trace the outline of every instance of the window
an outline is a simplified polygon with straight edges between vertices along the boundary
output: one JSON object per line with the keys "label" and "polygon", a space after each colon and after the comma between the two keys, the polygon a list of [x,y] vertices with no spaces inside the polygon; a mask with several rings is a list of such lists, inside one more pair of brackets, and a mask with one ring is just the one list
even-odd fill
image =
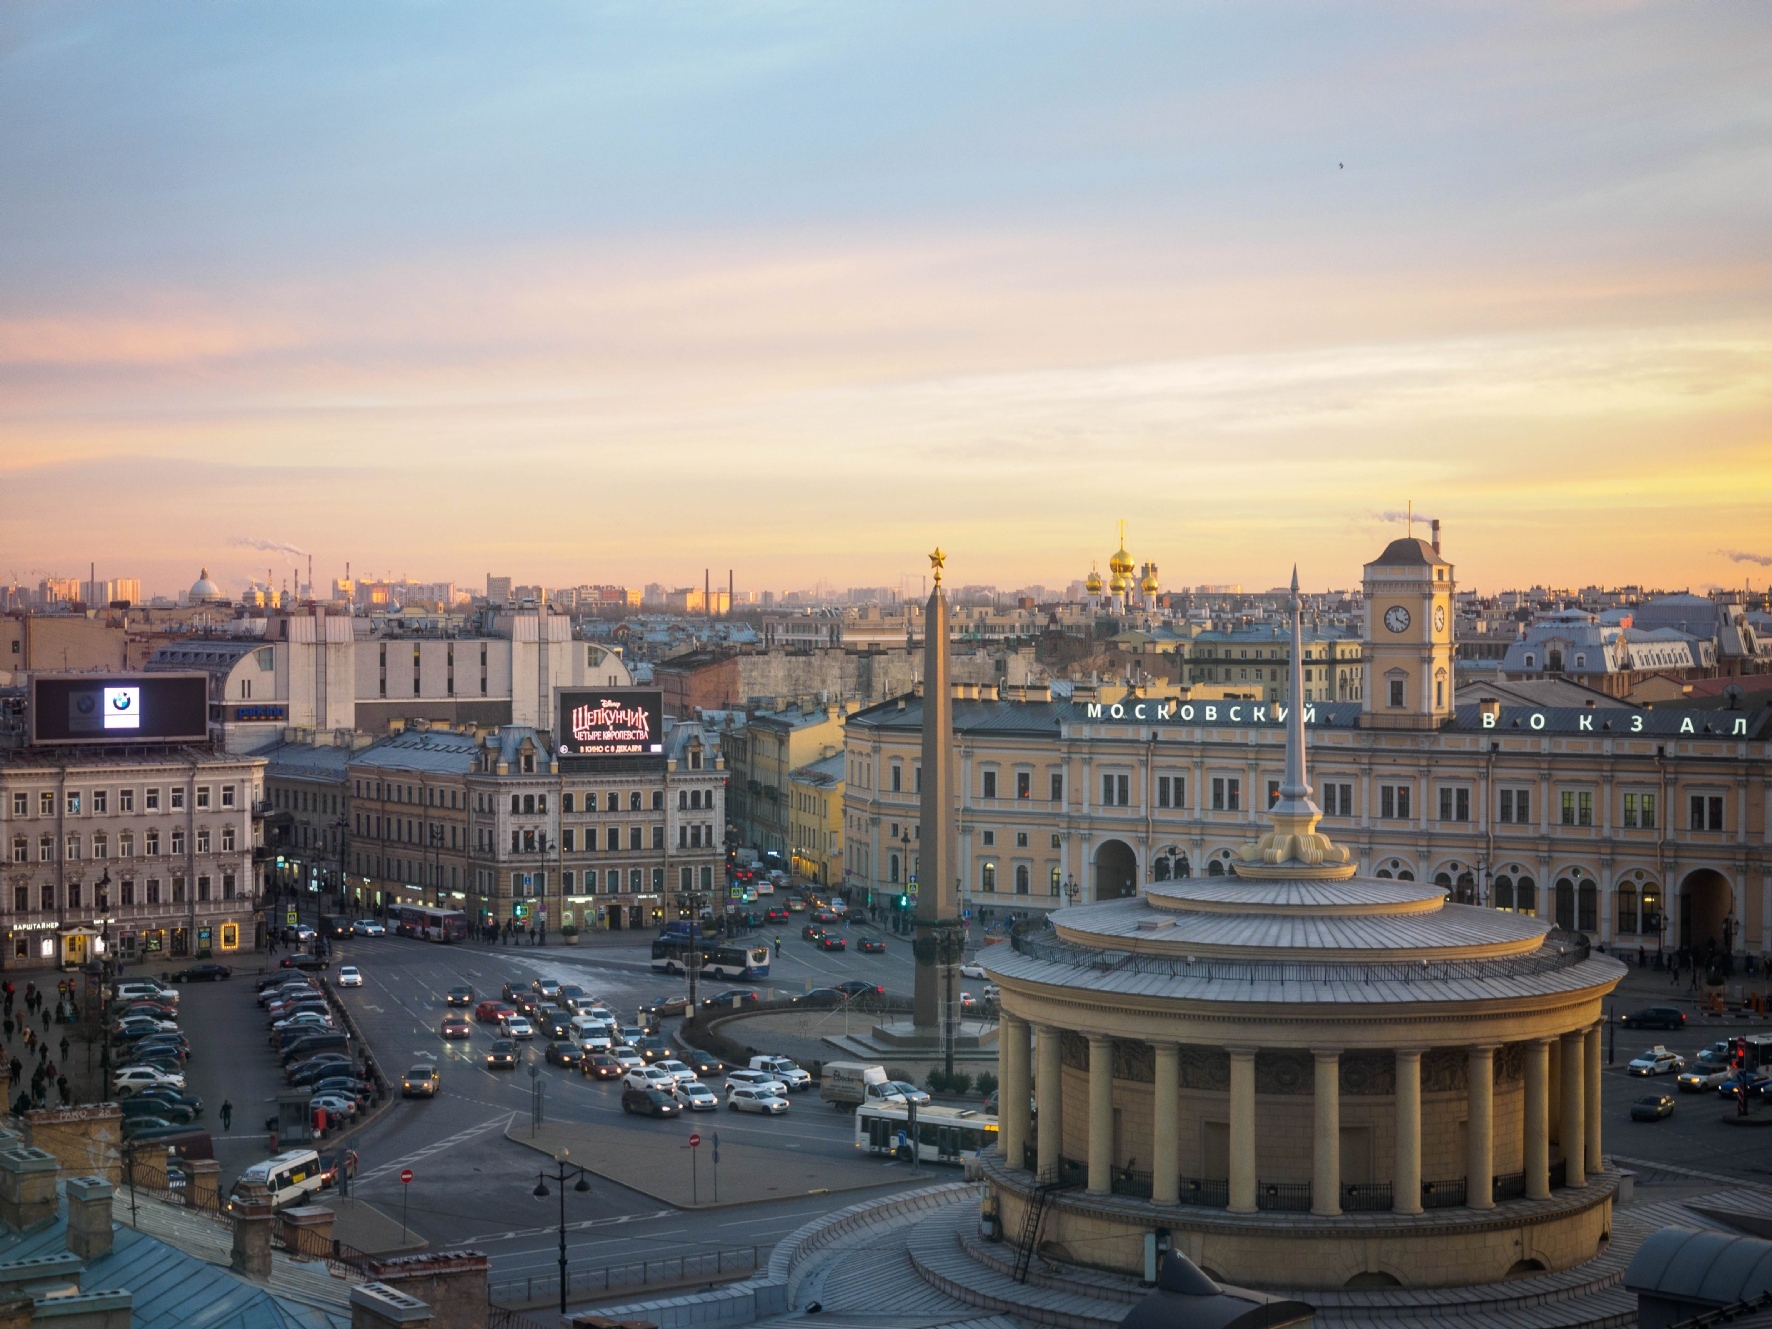
{"label": "window", "polygon": [[995,830],[985,830],[981,832],[982,844],[986,846],[995,846]]}
{"label": "window", "polygon": [[1652,829],[1656,826],[1656,795],[1652,793],[1626,793],[1623,797],[1623,825],[1627,828],[1637,828]]}
{"label": "window", "polygon": [[1102,805],[1107,806],[1129,806],[1130,777],[1126,774],[1114,774],[1104,773],[1102,777]]}
{"label": "window", "polygon": [[1353,817],[1353,785],[1349,783],[1337,783],[1332,782],[1323,784],[1324,811],[1326,815],[1345,817]]}
{"label": "window", "polygon": [[889,854],[888,869],[888,880],[890,884],[898,884],[900,879],[900,861],[898,853]]}
{"label": "window", "polygon": [[169,792],[169,805],[171,810],[176,811],[185,810],[185,790],[181,788],[171,788]]}
{"label": "window", "polygon": [[55,842],[53,836],[45,835],[39,838],[39,862],[50,863],[55,861]]}
{"label": "window", "polygon": [[28,815],[29,797],[25,791],[14,791],[12,799],[12,816],[21,818]]}
{"label": "window", "polygon": [[606,801],[606,810],[610,812],[615,812],[620,810],[620,794],[614,791],[608,791]]}
{"label": "window", "polygon": [[1380,785],[1380,817],[1386,819],[1407,820],[1411,819],[1411,785]]}
{"label": "window", "polygon": [[108,809],[108,792],[103,790],[95,790],[92,795],[92,808],[95,815],[107,814]]}
{"label": "window", "polygon": [[12,863],[28,863],[28,839],[20,834],[13,837],[11,859]]}
{"label": "window", "polygon": [[78,791],[67,791],[65,795],[65,811],[67,816],[75,816],[80,815],[82,807],[82,794]]}
{"label": "window", "polygon": [[1278,803],[1280,796],[1280,782],[1276,780],[1268,780],[1266,783],[1267,807],[1271,808]]}
{"label": "window", "polygon": [[53,791],[42,791],[39,796],[39,815],[47,817],[54,816],[55,812],[55,796]]}
{"label": "window", "polygon": [[210,830],[205,827],[198,828],[195,834],[196,846],[195,852],[202,854],[208,854],[211,850],[211,837]]}
{"label": "window", "polygon": [[996,865],[988,862],[981,867],[981,888],[984,893],[996,893]]}
{"label": "window", "polygon": [[1615,895],[1617,906],[1617,931],[1621,934],[1634,934],[1638,932],[1637,893],[1633,886],[1625,884],[1617,888]]}
{"label": "window", "polygon": [[1031,799],[1032,771],[1017,771],[1015,776],[1016,782],[1016,799],[1021,800]]}
{"label": "window", "polygon": [[575,834],[571,828],[563,828],[561,834],[561,846],[563,851],[569,853],[574,851]]}
{"label": "window", "polygon": [[1020,895],[1027,895],[1031,893],[1031,870],[1028,865],[1022,864],[1015,867],[1015,894]]}
{"label": "window", "polygon": [[1064,778],[1062,773],[1055,772],[1050,775],[1050,799],[1054,802],[1062,802],[1064,795]]}
{"label": "window", "polygon": [[1563,790],[1560,796],[1561,824],[1567,826],[1591,826],[1593,822],[1593,794],[1588,791]]}
{"label": "window", "polygon": [[65,853],[65,858],[70,861],[77,860],[81,857],[81,836],[77,833],[70,833],[66,836]]}
{"label": "window", "polygon": [[1404,679],[1389,679],[1388,683],[1389,693],[1389,707],[1400,708],[1405,705]]}
{"label": "window", "polygon": [[206,875],[200,875],[197,879],[197,901],[206,902],[210,899],[211,889],[211,878]]}
{"label": "window", "polygon": [[118,856],[125,859],[134,857],[135,844],[134,833],[130,831],[119,832],[118,841]]}
{"label": "window", "polygon": [[1468,787],[1440,787],[1439,792],[1439,820],[1443,822],[1466,822],[1470,820],[1470,792]]}
{"label": "window", "polygon": [[1161,808],[1185,808],[1185,776],[1158,776],[1157,781],[1157,805]]}
{"label": "window", "polygon": [[134,789],[120,789],[118,793],[119,813],[134,814]]}
{"label": "window", "polygon": [[53,884],[46,884],[41,887],[40,898],[40,908],[46,912],[53,912],[56,907],[56,892]]}
{"label": "window", "polygon": [[564,792],[562,798],[562,811],[566,813],[572,813],[575,809],[575,795],[570,792]]}
{"label": "window", "polygon": [[1527,788],[1503,789],[1498,792],[1498,821],[1505,823],[1523,824],[1531,822],[1531,790]]}
{"label": "window", "polygon": [[220,787],[220,807],[225,808],[233,808],[235,804],[236,791],[234,786],[228,785]]}
{"label": "window", "polygon": [[108,838],[104,832],[98,832],[93,835],[92,846],[92,858],[97,859],[106,859],[109,855],[109,847]]}
{"label": "window", "polygon": [[145,832],[145,855],[150,856],[158,856],[160,852],[160,833],[158,829],[150,829]]}
{"label": "window", "polygon": [[639,826],[631,826],[629,830],[629,850],[638,850],[642,848],[642,840],[643,828]]}
{"label": "window", "polygon": [[[525,795],[522,799],[522,809],[524,814],[531,815],[535,815],[536,809],[534,795]],[[517,811],[514,806],[513,811]]]}
{"label": "window", "polygon": [[903,786],[903,768],[901,763],[893,762],[889,769],[889,787],[891,792],[902,792]]}
{"label": "window", "polygon": [[664,826],[661,824],[652,827],[652,835],[651,837],[653,849],[664,849]]}
{"label": "window", "polygon": [[993,770],[984,770],[982,774],[982,797],[986,799],[995,799],[997,795],[997,773]]}
{"label": "window", "polygon": [[125,878],[121,883],[120,897],[122,906],[129,907],[135,905],[135,885],[133,879]]}
{"label": "window", "polygon": [[1023,831],[1017,831],[1015,839],[1016,847],[1025,848],[1029,846],[1029,836],[1027,832]]}
{"label": "window", "polygon": [[152,906],[161,903],[161,883],[159,879],[148,879],[146,883],[146,903]]}
{"label": "window", "polygon": [[664,806],[664,791],[661,789],[652,791],[650,807],[654,810],[663,810]]}
{"label": "window", "polygon": [[1595,882],[1589,879],[1582,879],[1579,884],[1577,893],[1578,903],[1578,921],[1579,929],[1585,932],[1597,932],[1597,887]]}
{"label": "window", "polygon": [[1061,847],[1061,835],[1058,833],[1051,833],[1050,838],[1050,848],[1057,850]]}
{"label": "window", "polygon": [[1061,892],[1061,868],[1055,864],[1049,868],[1049,896],[1058,897]]}
{"label": "window", "polygon": [[629,808],[630,811],[638,811],[642,810],[642,795],[640,791],[633,791],[630,793]]}
{"label": "window", "polygon": [[1236,811],[1240,809],[1240,779],[1232,777],[1212,777],[1212,810],[1217,811]]}
{"label": "window", "polygon": [[1722,831],[1724,827],[1723,797],[1715,795],[1695,795],[1690,795],[1690,816],[1689,829],[1697,831]]}
{"label": "window", "polygon": [[195,791],[195,805],[198,810],[208,810],[211,805],[211,791],[209,786],[198,786]]}

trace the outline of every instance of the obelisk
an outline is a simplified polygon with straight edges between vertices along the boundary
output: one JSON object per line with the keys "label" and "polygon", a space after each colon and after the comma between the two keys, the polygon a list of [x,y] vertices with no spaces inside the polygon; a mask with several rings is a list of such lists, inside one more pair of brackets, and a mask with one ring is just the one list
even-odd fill
{"label": "obelisk", "polygon": [[919,1035],[940,1037],[944,1001],[954,999],[954,971],[960,962],[963,937],[958,931],[958,862],[952,692],[949,663],[949,608],[940,582],[945,556],[938,547],[930,557],[935,585],[925,606],[919,858],[915,912],[913,1027]]}

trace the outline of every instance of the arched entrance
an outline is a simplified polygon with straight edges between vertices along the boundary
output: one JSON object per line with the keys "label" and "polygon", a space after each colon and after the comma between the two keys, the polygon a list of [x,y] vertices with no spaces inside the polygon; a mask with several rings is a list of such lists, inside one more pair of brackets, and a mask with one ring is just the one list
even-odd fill
{"label": "arched entrance", "polygon": [[[1681,883],[1679,902],[1679,944],[1702,954],[1713,948],[1721,952],[1727,943],[1732,949],[1734,940],[1733,932],[1739,930],[1739,919],[1733,919],[1733,894],[1729,881],[1714,869],[1700,869],[1689,874]],[[1731,925],[1732,935],[1725,939],[1726,920]]]}
{"label": "arched entrance", "polygon": [[1123,841],[1115,839],[1103,842],[1095,854],[1095,900],[1103,900],[1131,897],[1137,895],[1137,862],[1133,850]]}

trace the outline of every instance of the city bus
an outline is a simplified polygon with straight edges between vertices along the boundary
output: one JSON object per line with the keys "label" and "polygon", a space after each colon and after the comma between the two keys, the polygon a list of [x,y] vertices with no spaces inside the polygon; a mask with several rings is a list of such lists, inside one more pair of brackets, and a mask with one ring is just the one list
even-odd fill
{"label": "city bus", "polygon": [[995,1147],[998,1136],[998,1119],[979,1110],[932,1105],[917,1107],[901,1103],[862,1103],[855,1113],[855,1147],[874,1155],[909,1158],[909,1136],[911,1113],[915,1113],[918,1154],[921,1162],[958,1163],[987,1147]]}
{"label": "city bus", "polygon": [[463,911],[402,904],[389,906],[387,912],[388,923],[398,935],[446,943],[455,943],[467,940],[469,934],[468,921]]}
{"label": "city bus", "polygon": [[659,937],[652,942],[651,967],[655,972],[670,974],[686,974],[692,945],[699,963],[698,967],[700,975],[730,979],[763,979],[769,976],[771,949],[768,945],[746,946],[721,943],[706,939],[694,940],[680,933],[671,933]]}

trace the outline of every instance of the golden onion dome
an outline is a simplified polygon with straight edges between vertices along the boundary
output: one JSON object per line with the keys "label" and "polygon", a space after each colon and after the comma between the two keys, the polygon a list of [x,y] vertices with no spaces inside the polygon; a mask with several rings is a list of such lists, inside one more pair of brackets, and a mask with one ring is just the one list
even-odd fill
{"label": "golden onion dome", "polygon": [[1141,591],[1146,594],[1154,594],[1160,589],[1154,568],[1148,569],[1140,585]]}
{"label": "golden onion dome", "polygon": [[1090,594],[1097,595],[1101,593],[1103,584],[1099,572],[1093,568],[1085,580],[1086,591]]}
{"label": "golden onion dome", "polygon": [[1125,547],[1125,523],[1123,518],[1119,523],[1120,533],[1120,546],[1110,559],[1110,570],[1120,577],[1125,578],[1130,576],[1134,569],[1134,565],[1130,555]]}
{"label": "golden onion dome", "polygon": [[1126,577],[1117,570],[1109,583],[1109,589],[1112,594],[1122,595],[1127,591],[1129,583]]}

